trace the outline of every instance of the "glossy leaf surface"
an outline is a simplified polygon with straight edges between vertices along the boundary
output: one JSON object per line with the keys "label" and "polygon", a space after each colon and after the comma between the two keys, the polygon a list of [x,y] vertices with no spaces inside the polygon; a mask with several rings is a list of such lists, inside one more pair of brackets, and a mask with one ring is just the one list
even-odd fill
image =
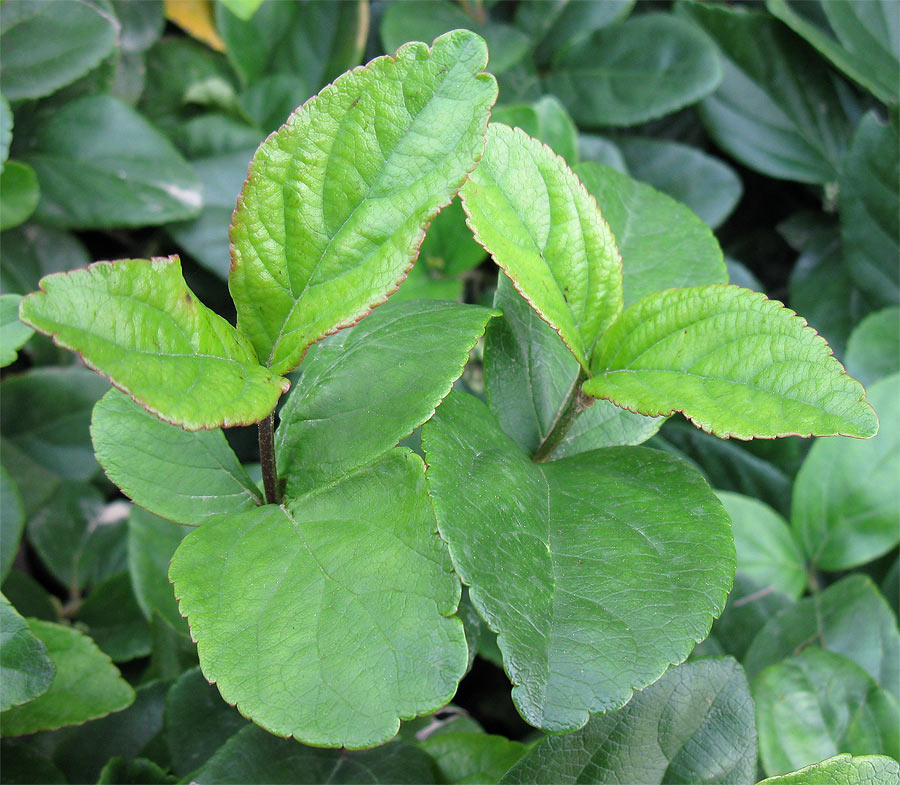
{"label": "glossy leaf surface", "polygon": [[181,524],[198,525],[208,518],[219,514],[249,509],[262,503],[262,497],[228,444],[221,430],[188,431],[160,420],[118,390],[110,390],[95,407],[92,414],[91,435],[97,457],[108,477],[130,498],[151,512]]}
{"label": "glossy leaf surface", "polygon": [[787,774],[765,779],[758,785],[893,785],[900,777],[900,763],[886,756],[852,756],[848,754],[841,754],[820,762]]}
{"label": "glossy leaf surface", "polygon": [[[169,569],[182,612],[188,618],[206,678],[217,683],[224,698],[269,731],[320,746],[369,747],[389,740],[399,729],[399,719],[435,711],[452,697],[467,665],[467,649],[461,622],[453,616],[459,600],[459,585],[436,529],[427,495],[421,458],[398,449],[360,471],[279,507],[269,505],[250,512],[208,520],[182,542]],[[224,603],[233,610],[226,615],[219,611]],[[224,555],[211,561],[210,552]]]}
{"label": "glossy leaf surface", "polygon": [[696,782],[741,785],[752,782],[756,761],[756,740],[753,705],[748,684],[740,666],[729,657],[688,663],[671,669],[657,682],[641,691],[622,709],[593,719],[582,729],[574,733],[543,739],[499,781],[505,785],[517,783],[558,785],[600,783],[640,783],[644,785]]}
{"label": "glossy leaf surface", "polygon": [[287,496],[297,496],[333,480],[385,453],[429,418],[463,370],[471,350],[493,313],[488,309],[461,304],[427,301],[402,301],[381,306],[359,324],[326,339],[310,351],[295,389],[280,413],[281,422],[276,435],[276,464],[285,480]]}
{"label": "glossy leaf surface", "polygon": [[46,646],[29,629],[28,624],[4,596],[0,595],[0,668],[0,677],[2,681],[2,691],[0,699],[0,711],[25,703],[46,692],[55,676],[55,667],[48,654]]}
{"label": "glossy leaf surface", "polygon": [[581,365],[586,369],[597,337],[612,323],[621,308],[621,261],[610,229],[598,211],[595,202],[561,158],[522,131],[501,125],[489,126],[484,157],[461,190],[463,204],[476,237],[546,322],[555,328]]}
{"label": "glossy leaf surface", "polygon": [[762,294],[732,286],[710,286],[664,291],[646,297],[627,310],[601,340],[593,362],[594,377],[585,382],[584,392],[650,416],[681,411],[698,426],[721,437],[770,437],[784,435],[841,434],[867,438],[877,433],[877,418],[865,400],[862,385],[844,374],[842,366],[832,357],[828,345],[795,314]]}
{"label": "glossy leaf surface", "polygon": [[703,480],[678,460],[657,452],[633,447],[607,448],[544,464],[534,464],[500,428],[488,408],[469,395],[453,393],[424,428],[423,441],[429,466],[429,487],[443,538],[448,542],[453,563],[480,614],[496,633],[518,710],[528,722],[551,732],[581,728],[592,714],[618,709],[640,688],[658,678],[670,663],[682,661],[696,642],[706,637],[713,617],[720,612],[732,580],[734,556],[728,517]]}
{"label": "glossy leaf surface", "polygon": [[290,384],[259,365],[250,343],[226,321],[201,304],[185,284],[178,256],[153,260],[130,260],[94,264],[88,269],[50,276],[42,280],[43,291],[24,298],[20,310],[21,319],[35,328],[53,336],[58,344],[79,353],[87,365],[109,377],[115,384],[156,415],[191,430],[254,423],[264,418]]}
{"label": "glossy leaf surface", "polygon": [[340,328],[353,324],[398,287],[412,264],[428,224],[441,207],[448,204],[481,153],[488,110],[497,96],[495,79],[482,72],[488,56],[484,42],[471,32],[456,31],[438,39],[431,50],[421,43],[404,46],[394,58],[384,57],[345,75],[297,110],[283,127],[261,146],[252,163],[231,228],[233,262],[229,286],[237,307],[239,328],[250,338],[262,363],[281,374],[298,365],[309,345]]}

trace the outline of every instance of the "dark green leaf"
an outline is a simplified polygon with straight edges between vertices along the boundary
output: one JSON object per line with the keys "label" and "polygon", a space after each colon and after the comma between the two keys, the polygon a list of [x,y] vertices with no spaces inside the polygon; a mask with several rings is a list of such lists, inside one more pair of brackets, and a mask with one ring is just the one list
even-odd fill
{"label": "dark green leaf", "polygon": [[745,785],[752,782],[756,763],[756,737],[753,706],[747,681],[739,664],[731,658],[694,661],[669,670],[659,681],[636,694],[623,709],[591,720],[584,728],[574,733],[544,738],[500,780],[504,785],[550,783],[554,785],[602,783],[640,783],[646,785],[669,783],[720,783],[724,785]]}
{"label": "dark green leaf", "polygon": [[59,621],[59,616],[57,612],[58,602],[54,605],[55,597],[52,599],[45,589],[30,576],[17,570],[12,570],[4,581],[2,587],[2,592],[22,616],[38,618],[47,621]]}
{"label": "dark green leaf", "polygon": [[262,497],[228,444],[221,429],[189,432],[161,420],[117,390],[110,390],[93,409],[91,434],[96,455],[108,477],[139,505],[156,514],[183,524],[198,525],[209,517],[228,512],[240,512],[262,503]]}
{"label": "dark green leaf", "polygon": [[78,621],[88,626],[89,633],[100,649],[116,662],[126,661],[148,655],[151,650],[151,639],[150,628],[136,601],[129,573],[123,572],[108,578],[93,589],[78,611]]}
{"label": "dark green leaf", "polygon": [[8,158],[10,145],[12,138],[14,120],[12,111],[8,102],[1,94],[0,97],[0,172],[2,172],[3,166]]}
{"label": "dark green leaf", "polygon": [[4,293],[26,294],[38,288],[40,278],[50,273],[87,266],[90,260],[87,251],[78,239],[69,233],[30,223],[4,233],[0,257],[0,274],[2,278],[0,289]]}
{"label": "dark green leaf", "polygon": [[154,762],[145,758],[136,758],[127,761],[123,758],[118,756],[110,759],[101,772],[98,781],[98,785],[157,785],[161,783],[178,783],[178,778],[168,774]]}
{"label": "dark green leaf", "polygon": [[881,310],[868,316],[860,322],[850,335],[845,356],[845,366],[848,372],[867,386],[886,376],[900,372],[900,309],[893,307]]}
{"label": "dark green leaf", "polygon": [[32,167],[19,161],[9,160],[5,164],[0,172],[0,230],[7,230],[20,225],[30,217],[38,205],[40,197],[40,189],[38,179]]}
{"label": "dark green leaf", "polygon": [[14,363],[18,355],[18,350],[22,348],[34,332],[18,319],[18,308],[21,297],[17,295],[0,295],[0,368]]}
{"label": "dark green leaf", "polygon": [[662,116],[692,104],[715,90],[723,76],[715,48],[706,36],[682,20],[664,13],[647,13],[596,31],[590,37],[563,50],[556,59],[544,82],[546,90],[559,98],[580,126],[630,126]]}
{"label": "dark green leaf", "polygon": [[48,653],[46,646],[28,629],[28,624],[3,595],[0,595],[0,678],[2,682],[2,697],[0,701],[0,711],[31,701],[48,690],[56,674],[56,668]]}
{"label": "dark green leaf", "polygon": [[425,427],[423,441],[429,466],[429,487],[442,536],[448,541],[452,560],[479,613],[498,634],[506,670],[513,682],[513,699],[525,720],[549,731],[574,730],[588,722],[589,714],[618,709],[639,689],[657,679],[669,664],[683,660],[696,642],[706,637],[713,617],[722,611],[733,574],[734,556],[728,516],[701,477],[678,460],[658,452],[634,447],[607,448],[544,464],[535,464],[500,429],[489,409],[470,395],[451,393]]}
{"label": "dark green leaf", "polygon": [[5,468],[0,467],[0,582],[5,580],[13,563],[18,550],[25,519],[24,503],[13,479]]}
{"label": "dark green leaf", "polygon": [[[3,437],[0,441],[0,460],[4,469],[8,472],[22,497],[26,518],[38,510],[57,489],[62,481],[58,475],[48,470],[31,458],[10,440]],[[0,403],[2,403],[2,395],[0,395]]]}
{"label": "dark green leaf", "polygon": [[4,3],[0,15],[0,46],[3,50],[3,68],[0,84],[3,94],[10,100],[34,98],[49,94],[87,74],[113,52],[119,30],[114,14],[99,4],[66,0],[19,0],[12,3]]}
{"label": "dark green leaf", "polygon": [[279,471],[285,479],[287,495],[295,496],[325,484],[369,462],[391,448],[429,418],[463,370],[470,352],[492,315],[491,310],[475,306],[429,301],[397,302],[380,307],[358,325],[342,331],[315,346],[302,366],[303,374],[280,414],[281,422],[276,435],[276,455]]}
{"label": "dark green leaf", "polygon": [[455,199],[438,214],[428,229],[420,250],[418,259],[419,264],[413,267],[410,275],[423,268],[447,275],[458,275],[476,267],[485,257],[485,250],[474,241],[471,231],[465,223],[465,215],[459,199]]}
{"label": "dark green leaf", "polygon": [[618,171],[627,174],[628,170],[624,157],[616,144],[607,138],[594,134],[587,134],[581,133],[578,138],[579,155],[582,160],[594,162],[612,167]]}
{"label": "dark green leaf", "polygon": [[9,785],[63,785],[68,782],[62,772],[46,757],[42,754],[30,740],[4,739],[0,743],[0,756],[3,762],[3,781]]}
{"label": "dark green leaf", "polygon": [[848,754],[841,754],[791,773],[763,780],[757,785],[894,785],[900,778],[900,765],[894,760],[885,756],[864,756],[854,757]]}
{"label": "dark green leaf", "polygon": [[163,0],[144,0],[136,3],[129,0],[113,0],[113,6],[116,17],[121,27],[119,38],[120,45],[125,52],[139,52],[145,50],[155,43],[162,33],[165,25]]}

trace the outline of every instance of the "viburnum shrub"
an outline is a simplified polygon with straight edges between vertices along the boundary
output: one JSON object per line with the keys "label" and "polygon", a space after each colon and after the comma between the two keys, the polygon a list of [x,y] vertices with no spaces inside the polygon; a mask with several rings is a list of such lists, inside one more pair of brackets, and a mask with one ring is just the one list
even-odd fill
{"label": "viburnum shrub", "polygon": [[[730,285],[718,245],[707,227],[673,201],[596,162],[574,167],[525,132],[488,121],[498,91],[481,37],[458,29],[427,45],[414,42],[343,75],[302,106],[257,149],[232,219],[229,288],[237,310],[237,327],[205,307],[184,283],[179,258],[127,259],[48,276],[21,302],[20,319],[74,352],[115,385],[93,410],[92,434],[97,460],[124,493],[145,509],[193,529],[176,551],[168,574],[198,650],[202,672],[240,712],[270,732],[316,746],[366,748],[391,740],[403,720],[434,712],[451,700],[475,653],[459,616],[461,589],[496,637],[518,711],[531,726],[552,732],[576,732],[593,716],[613,712],[688,656],[724,608],[736,567],[730,515],[696,469],[673,455],[639,446],[675,411],[722,438],[834,435],[871,438],[879,425],[859,383],[847,375],[826,344],[798,315],[757,292]],[[431,220],[459,194],[472,233],[504,272],[492,308],[449,302],[388,299],[410,271]],[[623,712],[657,717],[691,679],[747,685],[733,660],[688,664],[637,697]],[[233,454],[220,428],[258,423],[264,497]],[[483,333],[486,401],[453,387]],[[629,220],[656,221],[667,215],[666,230],[632,248]],[[740,766],[747,778],[756,772],[752,706],[742,732],[754,741]],[[679,287],[684,264],[695,264],[709,282]],[[521,761],[523,782],[557,738]],[[421,425],[424,458],[399,443]]]}

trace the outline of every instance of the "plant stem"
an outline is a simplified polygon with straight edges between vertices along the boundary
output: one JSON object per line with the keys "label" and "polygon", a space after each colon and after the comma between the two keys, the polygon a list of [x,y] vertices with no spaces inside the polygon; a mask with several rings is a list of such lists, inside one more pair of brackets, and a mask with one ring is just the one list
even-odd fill
{"label": "plant stem", "polygon": [[561,443],[579,415],[594,403],[594,399],[582,393],[582,384],[588,378],[586,372],[580,368],[578,375],[570,388],[565,400],[558,411],[550,430],[539,445],[532,458],[534,462],[542,463],[549,459],[553,452]]}
{"label": "plant stem", "polygon": [[266,502],[268,504],[280,504],[280,496],[275,458],[274,441],[274,410],[268,417],[258,423],[259,445],[259,451]]}

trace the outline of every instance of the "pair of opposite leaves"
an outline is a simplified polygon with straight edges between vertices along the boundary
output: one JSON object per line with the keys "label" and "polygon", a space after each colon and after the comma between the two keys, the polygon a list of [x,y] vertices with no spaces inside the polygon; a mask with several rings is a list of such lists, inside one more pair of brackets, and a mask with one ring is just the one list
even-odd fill
{"label": "pair of opposite leaves", "polygon": [[[432,49],[415,43],[342,77],[301,108],[257,152],[235,213],[231,235],[234,260],[229,283],[238,311],[239,331],[196,301],[184,282],[177,259],[105,263],[43,280],[41,292],[24,299],[21,318],[76,351],[148,409],[188,429],[252,423],[267,415],[288,385],[282,375],[297,365],[311,343],[357,320],[395,288],[411,265],[428,223],[459,189],[474,233],[542,317],[555,328],[581,365],[586,392],[649,415],[679,410],[718,435],[767,436],[795,433],[871,435],[877,424],[859,385],[844,374],[824,343],[801,319],[757,293],[722,285],[663,291],[641,300],[622,314],[622,270],[613,238],[594,201],[560,158],[521,132],[494,125],[485,130],[497,85],[483,70],[488,52],[480,38],[464,30],[437,38]],[[184,542],[172,572],[207,675],[250,716],[274,731],[318,744],[364,746],[388,739],[400,718],[436,709],[452,695],[465,666],[463,632],[448,618],[458,603],[458,581],[433,536],[433,516],[422,506],[424,479],[419,459],[389,452],[373,471],[345,477],[340,495],[312,494],[262,515],[211,520]],[[387,498],[404,486],[403,515],[420,524],[391,573],[422,577],[395,594],[401,604],[425,596],[441,623],[430,620],[428,650],[434,657],[426,674],[416,665],[422,629],[392,629],[410,648],[403,652],[388,635],[381,653],[397,663],[386,693],[351,678],[337,689],[343,665],[323,660],[309,647],[332,635],[336,653],[350,640],[365,641],[357,629],[323,629],[315,612],[299,629],[315,631],[315,642],[298,632],[293,603],[267,603],[275,617],[262,616],[255,605],[280,587],[260,582],[258,597],[246,587],[241,565],[208,560],[208,554],[258,549],[263,562],[272,537],[283,528],[285,540],[305,532],[282,566],[289,572],[300,562],[352,590],[328,599],[359,617],[416,618],[424,611],[379,605],[385,587],[360,584],[358,575],[337,575],[341,557],[326,570],[321,554],[343,556],[343,545],[310,528],[315,519],[365,522],[373,510],[356,509],[349,500]],[[247,651],[227,646],[244,632],[247,613],[210,614],[208,592],[230,568],[236,600],[283,646],[287,630],[297,659],[290,683],[335,705],[349,692],[366,695],[349,713],[297,717],[296,691],[284,692],[285,706],[273,705],[284,677],[282,661],[245,674]],[[565,710],[566,694],[550,714],[530,685],[548,684],[524,662],[512,662],[521,710],[536,724],[560,730],[585,723],[587,712]],[[626,674],[590,710],[612,709],[686,651],[679,645]],[[690,638],[697,641],[724,600],[723,576],[715,575],[716,594],[692,609]],[[455,425],[479,420],[473,411],[454,423],[456,404],[433,432],[448,456],[459,451],[464,466],[467,445],[454,446]],[[624,454],[596,456],[601,475],[640,459]],[[307,680],[313,664],[333,674],[332,684]],[[678,469],[643,464],[632,469],[665,477]],[[382,532],[391,543],[409,536],[407,526]],[[442,530],[453,528],[452,514],[438,504]],[[267,686],[265,695],[240,690],[254,680]],[[554,484],[555,469],[548,467],[545,483]],[[376,552],[393,553],[385,541]]]}

